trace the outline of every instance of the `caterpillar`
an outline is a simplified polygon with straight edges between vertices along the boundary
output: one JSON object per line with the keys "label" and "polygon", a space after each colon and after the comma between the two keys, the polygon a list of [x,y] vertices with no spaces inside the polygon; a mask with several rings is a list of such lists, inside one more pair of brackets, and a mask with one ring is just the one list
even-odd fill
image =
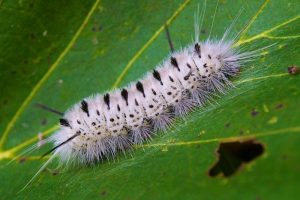
{"label": "caterpillar", "polygon": [[177,51],[171,51],[170,55],[151,71],[146,73],[144,77],[124,87],[100,94],[95,94],[85,98],[71,107],[59,121],[60,129],[46,140],[55,146],[44,155],[53,154],[36,175],[54,158],[58,157],[63,164],[77,163],[85,165],[94,164],[106,159],[113,159],[121,152],[125,153],[135,145],[141,145],[159,133],[167,133],[168,128],[173,125],[174,120],[184,116],[197,108],[204,106],[216,96],[223,94],[230,88],[234,87],[231,78],[238,75],[242,67],[248,62],[259,56],[258,52],[268,47],[252,51],[242,52],[235,44],[238,34],[232,39],[228,38],[231,29],[241,12],[237,15],[220,40],[210,38],[210,33],[206,40],[200,40],[200,32],[203,21],[205,9],[205,5],[202,11],[200,23],[197,14],[195,21],[195,38],[191,44]]}
{"label": "caterpillar", "polygon": [[164,131],[171,125],[174,118],[182,116],[186,114],[195,107],[204,105],[211,93],[218,92],[224,92],[227,86],[231,85],[229,78],[237,74],[243,62],[248,56],[238,53],[232,49],[232,42],[219,41],[221,42],[206,41],[204,42],[196,42],[182,50],[171,54],[166,60],[152,71],[148,73],[141,79],[123,88],[101,94],[97,94],[84,99],[69,109],[60,121],[61,128],[53,137],[55,147],[54,151],[64,162],[75,161],[79,161],[85,163],[91,163],[107,157],[114,157],[118,151],[124,151],[133,144],[141,144],[148,140],[158,131]]}
{"label": "caterpillar", "polygon": [[158,132],[165,132],[171,126],[173,121],[178,117],[182,117],[195,108],[203,106],[215,93],[224,93],[226,89],[233,86],[229,78],[237,75],[244,64],[255,55],[255,52],[250,52],[240,53],[234,46],[234,40],[225,40],[228,32],[226,32],[221,40],[216,40],[208,39],[205,41],[199,41],[197,33],[194,42],[181,50],[171,53],[162,63],[155,67],[154,71],[149,72],[141,79],[131,83],[128,86],[101,94],[96,94],[86,98],[77,103],[68,110],[60,120],[60,128],[51,138],[54,144],[54,148],[49,151],[58,156],[63,163],[76,162],[84,164],[96,163],[101,160],[113,158],[120,152],[124,152],[133,145],[142,144],[150,139]]}
{"label": "caterpillar", "polygon": [[51,151],[58,155],[63,162],[76,161],[84,163],[92,163],[107,158],[114,157],[120,151],[124,151],[134,144],[141,144],[150,139],[159,131],[165,132],[171,125],[174,119],[185,115],[196,107],[203,106],[213,93],[219,92],[224,93],[225,90],[232,85],[229,78],[237,75],[242,65],[251,55],[248,53],[240,54],[232,48],[233,41],[212,41],[208,40],[203,42],[196,42],[180,51],[173,53],[163,62],[152,71],[147,73],[143,78],[135,82],[129,84],[128,86],[101,94],[93,95],[84,99],[70,108],[60,120],[60,130],[52,136],[55,146]]}

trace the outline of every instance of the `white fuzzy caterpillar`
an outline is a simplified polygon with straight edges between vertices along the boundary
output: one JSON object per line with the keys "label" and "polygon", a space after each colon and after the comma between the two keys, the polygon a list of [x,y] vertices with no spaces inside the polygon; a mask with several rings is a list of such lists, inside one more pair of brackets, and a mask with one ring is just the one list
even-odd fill
{"label": "white fuzzy caterpillar", "polygon": [[48,152],[55,152],[45,165],[58,155],[63,164],[73,163],[92,164],[104,159],[114,158],[118,152],[124,152],[133,145],[137,144],[141,144],[150,139],[159,131],[165,132],[172,123],[175,118],[185,115],[194,108],[202,106],[214,95],[218,93],[224,93],[227,88],[233,86],[229,78],[237,75],[244,63],[256,56],[257,51],[240,53],[234,46],[234,40],[225,41],[226,37],[233,24],[227,30],[221,40],[213,40],[199,41],[199,23],[196,19],[196,33],[195,42],[181,50],[173,53],[152,71],[147,73],[143,78],[123,88],[100,94],[93,95],[84,99],[68,110],[60,121],[60,129],[54,135],[50,137],[50,141],[54,141],[54,148]]}
{"label": "white fuzzy caterpillar", "polygon": [[174,53],[161,64],[138,81],[130,84],[126,87],[105,93],[106,94],[99,94],[86,98],[69,109],[60,121],[61,127],[59,131],[52,136],[55,144],[55,152],[63,162],[75,161],[85,163],[93,163],[103,159],[113,157],[120,151],[124,151],[134,144],[141,144],[148,140],[159,130],[163,131],[171,125],[172,121],[175,117],[184,115],[196,106],[202,106],[212,93],[223,92],[231,83],[228,78],[237,74],[244,60],[248,58],[250,54],[240,54],[236,52],[232,46],[234,42],[214,41],[208,40],[204,42],[197,42],[178,52]]}

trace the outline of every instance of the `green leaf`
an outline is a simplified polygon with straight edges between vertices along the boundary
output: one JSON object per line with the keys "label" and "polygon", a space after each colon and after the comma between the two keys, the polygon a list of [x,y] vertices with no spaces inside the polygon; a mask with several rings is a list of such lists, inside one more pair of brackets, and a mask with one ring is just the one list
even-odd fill
{"label": "green leaf", "polygon": [[[287,67],[299,63],[300,18],[299,14],[300,6],[297,0],[248,1],[220,0],[211,36],[221,37],[239,11],[244,7],[231,35],[243,30],[237,45],[244,50],[253,50],[270,45],[274,45],[263,52],[264,56],[248,64],[233,81],[236,86],[210,104],[190,114],[185,118],[177,120],[174,127],[165,134],[156,137],[142,148],[138,147],[131,154],[118,156],[115,161],[104,162],[92,167],[64,169],[60,168],[56,169],[57,163],[52,163],[24,190],[19,192],[34,175],[46,160],[39,160],[37,155],[41,155],[44,151],[34,152],[22,159],[6,164],[17,155],[36,142],[38,133],[51,134],[56,128],[58,117],[33,106],[39,102],[63,111],[84,97],[116,87],[122,86],[140,77],[147,71],[153,68],[169,54],[169,49],[163,26],[168,25],[175,48],[179,49],[189,44],[193,35],[194,14],[198,6],[203,7],[203,2],[186,0],[166,1],[67,1],[17,0],[5,1],[1,0],[0,5],[0,65],[1,91],[0,102],[1,120],[0,161],[1,199],[86,199],[198,199],[202,197],[206,199],[285,199],[299,197],[300,157],[298,143],[300,136],[300,76],[288,74]],[[208,172],[217,161],[216,151],[221,141],[243,141],[250,138],[263,144],[265,150],[263,155],[244,165],[230,177],[209,177]],[[217,1],[208,1],[203,29],[203,37],[208,38]]]}

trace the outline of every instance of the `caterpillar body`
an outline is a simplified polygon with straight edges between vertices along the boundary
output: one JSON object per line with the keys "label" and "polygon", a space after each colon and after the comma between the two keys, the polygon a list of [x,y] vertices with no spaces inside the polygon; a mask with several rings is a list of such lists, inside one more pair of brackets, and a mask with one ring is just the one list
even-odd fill
{"label": "caterpillar body", "polygon": [[93,163],[103,159],[114,157],[118,152],[126,150],[135,144],[141,144],[148,140],[159,131],[165,131],[171,125],[174,118],[182,116],[186,114],[194,108],[198,106],[203,106],[208,99],[214,94],[219,92],[223,93],[227,87],[232,85],[229,78],[238,74],[240,68],[247,59],[251,58],[251,53],[239,53],[233,47],[234,41],[225,42],[223,39],[219,41],[208,40],[204,42],[197,41],[180,51],[172,53],[169,57],[151,72],[147,73],[143,78],[123,88],[114,90],[103,94],[97,94],[89,97],[76,104],[64,114],[64,118],[60,119],[60,130],[54,134],[50,139],[54,141],[55,147],[51,150],[64,162],[78,162],[86,164]]}
{"label": "caterpillar body", "polygon": [[198,107],[202,107],[215,96],[221,93],[225,93],[227,89],[233,86],[230,78],[237,75],[244,64],[255,57],[259,56],[258,52],[268,47],[252,51],[241,52],[235,45],[237,35],[232,39],[227,39],[230,30],[237,19],[235,18],[220,40],[210,39],[210,33],[207,40],[199,41],[200,30],[203,20],[206,2],[201,15],[201,25],[197,15],[195,21],[195,39],[190,45],[176,52],[171,52],[167,58],[141,79],[131,83],[128,86],[88,97],[71,107],[60,120],[60,129],[46,140],[54,143],[54,147],[44,155],[54,153],[33,178],[54,158],[58,157],[62,164],[77,163],[89,165],[107,159],[112,159],[120,152],[125,152],[134,145],[142,144],[150,139],[159,132],[165,133],[177,117],[181,117]]}

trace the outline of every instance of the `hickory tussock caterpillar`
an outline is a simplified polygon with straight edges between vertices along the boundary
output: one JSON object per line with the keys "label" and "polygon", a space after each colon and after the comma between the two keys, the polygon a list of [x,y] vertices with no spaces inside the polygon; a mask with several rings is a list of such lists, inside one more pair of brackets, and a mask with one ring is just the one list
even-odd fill
{"label": "hickory tussock caterpillar", "polygon": [[229,33],[238,17],[237,16],[220,40],[214,40],[210,38],[211,30],[208,39],[204,41],[200,41],[200,31],[204,17],[205,5],[202,11],[200,22],[197,15],[195,22],[195,38],[191,45],[187,46],[181,50],[172,53],[160,64],[152,71],[147,73],[143,78],[134,82],[123,88],[117,89],[101,94],[93,95],[84,99],[70,108],[60,120],[60,129],[46,141],[53,142],[54,146],[47,154],[53,152],[53,154],[40,170],[41,171],[53,158],[58,157],[63,164],[74,163],[88,164],[95,163],[102,160],[114,158],[118,152],[124,152],[133,145],[138,144],[142,144],[150,139],[159,131],[166,132],[167,128],[171,125],[174,119],[185,115],[190,111],[197,107],[202,107],[213,96],[219,93],[225,93],[226,89],[233,86],[229,78],[237,75],[241,67],[247,62],[252,60],[262,49],[254,51],[240,53],[238,49],[233,46],[238,35],[232,39],[228,39]]}

